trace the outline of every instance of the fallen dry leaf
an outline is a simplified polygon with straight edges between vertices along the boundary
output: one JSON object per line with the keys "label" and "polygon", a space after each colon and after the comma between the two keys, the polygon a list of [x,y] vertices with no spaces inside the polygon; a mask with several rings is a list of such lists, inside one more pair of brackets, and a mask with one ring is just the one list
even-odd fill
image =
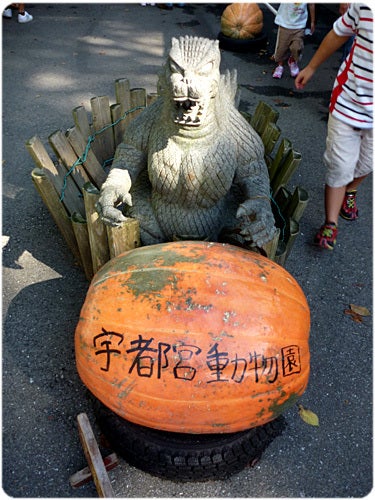
{"label": "fallen dry leaf", "polygon": [[369,311],[366,307],[354,305],[355,304],[350,304],[350,309],[361,316],[370,316],[370,312]]}
{"label": "fallen dry leaf", "polygon": [[308,409],[303,407],[302,405],[298,405],[298,411],[299,415],[304,422],[310,425],[315,426],[319,426],[319,419],[317,415],[315,413]]}
{"label": "fallen dry leaf", "polygon": [[346,309],[345,308],[344,313],[350,316],[352,320],[356,322],[361,323],[363,322],[362,317],[362,316],[350,309]]}

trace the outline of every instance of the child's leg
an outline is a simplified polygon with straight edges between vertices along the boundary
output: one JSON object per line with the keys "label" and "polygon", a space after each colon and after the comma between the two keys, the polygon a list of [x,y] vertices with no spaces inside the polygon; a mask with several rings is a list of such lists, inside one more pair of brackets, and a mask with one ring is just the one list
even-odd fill
{"label": "child's leg", "polygon": [[357,178],[356,178],[350,183],[346,186],[346,191],[355,191],[357,190],[359,186],[368,175],[368,174]]}
{"label": "child's leg", "polygon": [[299,70],[298,63],[302,56],[304,45],[303,41],[304,35],[304,30],[293,30],[291,33],[291,40],[289,48],[291,55],[288,61],[291,76],[294,77],[298,76]]}
{"label": "child's leg", "polygon": [[273,78],[281,78],[283,70],[283,64],[287,57],[288,49],[288,30],[280,26],[279,26],[278,30],[277,35],[276,45],[274,55],[274,59],[277,64],[277,66],[273,73]]}
{"label": "child's leg", "polygon": [[296,30],[291,30],[290,43],[289,48],[292,60],[296,62],[296,63],[300,61],[302,57],[304,46],[304,31],[303,29],[300,29]]}
{"label": "child's leg", "polygon": [[338,224],[338,220],[339,214],[344,198],[346,190],[346,186],[338,187],[331,187],[326,184],[325,187],[325,222],[330,223]]}
{"label": "child's leg", "polygon": [[[315,242],[323,248],[333,249],[336,242],[337,232],[337,223],[346,192],[357,187],[372,170],[372,131],[355,129],[335,118],[329,114],[328,129],[324,161],[327,167],[325,194],[325,222],[315,237]],[[351,216],[349,220],[353,220],[357,217]]]}
{"label": "child's leg", "polygon": [[368,175],[369,174],[356,178],[346,186],[338,187],[334,188],[327,185],[325,185],[325,212],[326,222],[330,222],[338,224],[338,219],[343,203],[345,195],[349,192],[356,191],[359,186]]}

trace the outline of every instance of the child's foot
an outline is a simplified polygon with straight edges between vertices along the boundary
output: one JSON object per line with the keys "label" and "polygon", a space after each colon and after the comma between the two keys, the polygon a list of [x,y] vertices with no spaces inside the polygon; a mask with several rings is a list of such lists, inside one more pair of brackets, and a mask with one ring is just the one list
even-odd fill
{"label": "child's foot", "polygon": [[348,191],[346,192],[340,212],[340,216],[345,219],[351,221],[352,221],[358,218],[358,211],[356,203],[356,196],[357,192],[358,191],[354,190],[352,191]]}
{"label": "child's foot", "polygon": [[272,76],[276,79],[281,79],[284,70],[283,66],[279,65],[278,65],[274,71]]}
{"label": "child's foot", "polygon": [[12,9],[10,8],[6,8],[3,12],[3,17],[6,18],[12,18]]}
{"label": "child's foot", "polygon": [[336,223],[326,223],[322,226],[318,232],[315,236],[314,241],[315,244],[324,249],[333,250],[335,245],[338,231]]}
{"label": "child's foot", "polygon": [[291,57],[290,57],[288,61],[288,65],[290,70],[290,74],[292,77],[296,77],[299,73],[299,69],[298,65],[295,60]]}

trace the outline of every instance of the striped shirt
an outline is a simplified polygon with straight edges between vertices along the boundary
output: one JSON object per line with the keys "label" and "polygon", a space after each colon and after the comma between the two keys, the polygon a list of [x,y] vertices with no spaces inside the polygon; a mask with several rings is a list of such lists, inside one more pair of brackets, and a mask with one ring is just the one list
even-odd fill
{"label": "striped shirt", "polygon": [[329,110],[336,118],[356,128],[372,128],[373,120],[373,15],[371,9],[364,4],[352,3],[346,13],[341,17],[337,19],[333,26],[335,33],[340,36],[355,36],[353,44],[349,54],[339,69],[332,92]]}

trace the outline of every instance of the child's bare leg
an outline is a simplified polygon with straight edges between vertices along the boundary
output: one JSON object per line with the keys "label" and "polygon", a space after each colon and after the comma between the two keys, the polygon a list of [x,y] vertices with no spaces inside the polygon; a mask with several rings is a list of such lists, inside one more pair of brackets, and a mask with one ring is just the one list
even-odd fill
{"label": "child's bare leg", "polygon": [[340,211],[345,195],[346,191],[352,191],[356,190],[361,183],[368,175],[365,175],[360,177],[356,178],[350,183],[346,186],[338,187],[334,188],[327,185],[325,187],[325,208],[326,222],[332,222],[337,224]]}
{"label": "child's bare leg", "polygon": [[340,210],[345,196],[346,186],[340,187],[335,187],[335,188],[325,185],[325,215],[327,223],[333,223],[338,224],[338,219]]}
{"label": "child's bare leg", "polygon": [[357,189],[362,182],[368,175],[369,174],[356,178],[350,183],[346,186],[346,191],[350,191],[357,190]]}

